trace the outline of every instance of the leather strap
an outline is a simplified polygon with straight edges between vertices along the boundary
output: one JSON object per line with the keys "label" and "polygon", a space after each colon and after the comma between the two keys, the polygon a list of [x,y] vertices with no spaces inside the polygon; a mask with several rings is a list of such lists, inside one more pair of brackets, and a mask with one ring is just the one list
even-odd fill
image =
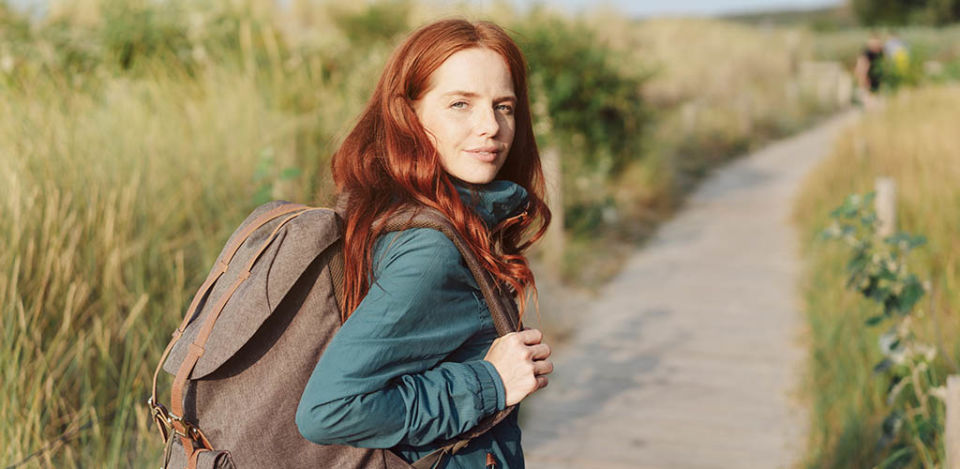
{"label": "leather strap", "polygon": [[197,469],[198,460],[200,453],[207,451],[211,451],[208,449],[197,449],[189,456],[187,469]]}
{"label": "leather strap", "polygon": [[448,452],[447,448],[441,448],[410,464],[415,469],[434,469],[438,468],[440,463],[447,454]]}

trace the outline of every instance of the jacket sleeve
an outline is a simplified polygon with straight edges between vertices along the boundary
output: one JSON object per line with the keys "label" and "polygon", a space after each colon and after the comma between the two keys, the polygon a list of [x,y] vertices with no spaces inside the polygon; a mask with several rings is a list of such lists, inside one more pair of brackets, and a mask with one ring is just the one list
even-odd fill
{"label": "jacket sleeve", "polygon": [[302,435],[314,443],[389,449],[397,445],[422,446],[438,440],[451,438],[470,429],[482,419],[505,406],[502,380],[492,364],[483,360],[464,362],[442,361],[480,330],[479,291],[454,244],[439,231],[428,229],[412,229],[382,236],[375,246],[374,281],[368,294],[328,345],[303,392],[296,416],[296,422]]}

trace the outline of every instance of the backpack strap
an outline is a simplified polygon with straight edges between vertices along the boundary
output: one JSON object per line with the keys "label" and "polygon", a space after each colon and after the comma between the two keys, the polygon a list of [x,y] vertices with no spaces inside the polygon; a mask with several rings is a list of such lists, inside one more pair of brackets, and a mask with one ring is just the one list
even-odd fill
{"label": "backpack strap", "polygon": [[[499,336],[518,331],[520,326],[515,303],[505,298],[505,294],[489,273],[481,266],[477,256],[447,218],[439,211],[425,207],[417,207],[399,211],[383,221],[384,232],[400,231],[413,228],[429,228],[442,232],[455,244],[481,290]],[[416,469],[432,469],[438,467],[445,456],[455,454],[475,438],[485,433],[504,420],[517,406],[512,405],[484,419],[469,431],[445,442],[441,447],[411,464]]]}

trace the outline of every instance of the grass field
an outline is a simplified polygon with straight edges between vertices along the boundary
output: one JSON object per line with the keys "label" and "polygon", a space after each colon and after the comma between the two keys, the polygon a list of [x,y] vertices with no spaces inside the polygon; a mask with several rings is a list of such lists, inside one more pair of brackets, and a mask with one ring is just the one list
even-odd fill
{"label": "grass field", "polygon": [[[564,181],[566,190],[591,193],[597,206],[606,207],[605,217],[596,216],[583,234],[576,225],[572,227],[567,277],[589,285],[599,285],[616,273],[625,253],[647,237],[659,221],[669,217],[710,169],[777,138],[796,132],[850,103],[836,100],[837,88],[850,82],[846,72],[826,76],[806,73],[802,64],[815,60],[812,34],[799,28],[761,28],[710,19],[657,19],[635,22],[609,11],[597,10],[583,19],[598,31],[598,37],[624,56],[624,65],[641,64],[652,72],[642,91],[654,117],[644,141],[644,157],[606,181],[593,181],[571,172]],[[826,94],[817,88],[826,85]],[[598,185],[610,188],[597,191]]]}
{"label": "grass field", "polygon": [[[929,243],[911,254],[910,269],[931,285],[919,308],[913,327],[920,338],[938,347],[933,374],[942,382],[944,375],[960,371],[954,367],[960,354],[960,282],[960,184],[960,138],[954,130],[960,100],[960,88],[953,86],[906,90],[891,98],[884,112],[865,115],[863,121],[840,139],[833,154],[807,180],[795,213],[804,235],[804,257],[807,261],[805,294],[810,346],[809,366],[805,381],[812,408],[808,467],[827,468],[874,467],[890,456],[889,448],[878,448],[882,420],[887,411],[886,391],[871,370],[881,357],[877,340],[880,330],[864,326],[865,319],[876,314],[876,306],[844,288],[847,251],[838,245],[817,240],[816,234],[828,225],[828,214],[849,194],[873,191],[876,177],[892,177],[897,185],[897,213],[900,230],[926,236]],[[902,466],[924,467],[916,457]]]}
{"label": "grass field", "polygon": [[[394,2],[381,9],[340,1],[329,7],[306,1],[290,1],[290,10],[279,11],[267,0],[161,3],[84,0],[54,3],[48,18],[35,25],[0,5],[0,319],[4,325],[0,356],[0,461],[9,466],[29,458],[26,467],[141,467],[156,461],[160,448],[146,415],[147,382],[164,344],[228,234],[256,204],[271,197],[325,204],[332,198],[327,159],[363,104],[391,48],[402,34],[437,14],[414,2]],[[782,84],[796,79],[791,63],[756,45],[765,41],[810,57],[809,40],[799,32],[762,30],[705,20],[641,24],[599,21],[595,19],[557,17],[558,24],[594,31],[606,64],[633,80],[635,69],[656,70],[642,96],[650,108],[650,128],[635,136],[642,148],[621,171],[577,174],[569,164],[564,180],[569,220],[579,220],[570,246],[573,267],[612,237],[631,243],[675,209],[693,179],[742,150],[798,128],[831,108],[811,105],[803,93],[789,93]],[[515,30],[541,19],[515,14],[501,5],[467,13],[476,18],[508,18]],[[719,43],[731,58],[718,62],[708,53],[676,62],[689,49],[706,50]],[[580,269],[574,278],[601,278],[615,271],[616,262]],[[725,84],[700,88],[697,81],[716,71]],[[733,90],[744,83],[757,92],[746,99]],[[578,162],[593,155],[573,152],[563,157]],[[561,51],[567,44],[562,36],[551,46]],[[686,30],[691,36],[681,46],[677,38]],[[537,136],[551,140],[550,129]]]}

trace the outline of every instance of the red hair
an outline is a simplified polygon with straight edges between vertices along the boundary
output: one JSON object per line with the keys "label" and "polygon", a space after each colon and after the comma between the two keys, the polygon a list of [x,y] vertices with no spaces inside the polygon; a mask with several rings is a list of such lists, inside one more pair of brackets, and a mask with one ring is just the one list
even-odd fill
{"label": "red hair", "polygon": [[[550,221],[550,212],[544,201],[544,181],[532,125],[526,79],[526,62],[518,47],[502,28],[490,22],[472,23],[458,18],[433,23],[416,30],[393,52],[364,111],[332,159],[333,178],[341,197],[345,196],[345,278],[343,319],[355,310],[369,289],[373,244],[382,231],[374,228],[374,221],[409,204],[418,204],[439,210],[449,219],[488,272],[500,282],[512,288],[522,317],[528,292],[536,299],[536,287],[524,251],[543,234]],[[513,217],[489,229],[473,210],[463,204],[450,176],[441,167],[438,153],[416,115],[413,105],[427,90],[431,74],[453,53],[470,48],[487,48],[504,57],[509,68],[516,97],[514,141],[496,179],[513,181],[528,191],[527,217]]]}

